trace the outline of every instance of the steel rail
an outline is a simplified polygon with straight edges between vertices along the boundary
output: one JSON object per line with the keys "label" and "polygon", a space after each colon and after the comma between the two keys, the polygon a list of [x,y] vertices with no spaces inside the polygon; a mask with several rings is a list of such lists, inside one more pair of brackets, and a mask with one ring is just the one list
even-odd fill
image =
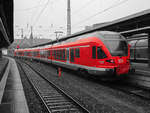
{"label": "steel rail", "polygon": [[[77,106],[82,110],[80,111],[83,111],[85,113],[90,113],[87,109],[78,102],[72,97],[69,95],[55,84],[42,75],[42,74],[32,67],[32,66],[25,62],[22,63],[26,63],[24,64],[28,65],[28,67],[30,67],[36,74],[37,72],[37,76],[38,75],[46,81],[54,88],[59,92],[65,96],[66,97],[70,99],[68,100],[70,100]],[[49,109],[48,104],[47,106],[45,102],[44,103],[47,107],[45,107]],[[41,96],[39,96],[43,99],[41,100],[44,101],[43,97]],[[39,91],[38,94],[40,95]],[[34,87],[35,87],[35,86],[34,85]],[[37,90],[38,92],[38,89]],[[49,111],[50,111],[51,110],[49,110]]]}
{"label": "steel rail", "polygon": [[36,93],[37,94],[44,105],[49,113],[52,113],[49,109],[46,103],[38,90],[28,77],[21,64],[19,64],[21,63],[17,61],[18,64],[23,72],[26,76],[30,84],[33,88]]}

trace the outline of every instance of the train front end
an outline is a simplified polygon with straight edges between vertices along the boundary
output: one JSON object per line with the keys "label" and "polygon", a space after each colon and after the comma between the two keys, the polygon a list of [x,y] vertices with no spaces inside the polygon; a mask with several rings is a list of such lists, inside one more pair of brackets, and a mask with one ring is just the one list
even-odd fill
{"label": "train front end", "polygon": [[107,56],[109,57],[105,60],[106,62],[106,66],[111,67],[112,67],[114,71],[114,75],[119,76],[124,74],[128,74],[128,73],[130,69],[130,48],[129,43],[128,45],[126,38],[121,35],[117,33],[104,33],[102,34],[103,38],[103,42],[105,46],[105,52],[107,52]]}

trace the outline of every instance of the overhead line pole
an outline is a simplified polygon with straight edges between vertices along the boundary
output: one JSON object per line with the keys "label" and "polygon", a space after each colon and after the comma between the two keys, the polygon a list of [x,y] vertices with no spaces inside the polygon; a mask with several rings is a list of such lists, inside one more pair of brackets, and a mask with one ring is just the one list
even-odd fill
{"label": "overhead line pole", "polygon": [[21,39],[23,39],[24,35],[23,28],[21,28]]}
{"label": "overhead line pole", "polygon": [[71,35],[71,11],[70,4],[70,0],[67,0],[67,36],[70,35]]}
{"label": "overhead line pole", "polygon": [[54,33],[56,34],[56,39],[58,43],[59,41],[59,35],[64,32],[60,31],[55,31]]}
{"label": "overhead line pole", "polygon": [[30,39],[31,43],[30,41],[31,46],[33,46],[33,26],[31,26],[31,30]]}

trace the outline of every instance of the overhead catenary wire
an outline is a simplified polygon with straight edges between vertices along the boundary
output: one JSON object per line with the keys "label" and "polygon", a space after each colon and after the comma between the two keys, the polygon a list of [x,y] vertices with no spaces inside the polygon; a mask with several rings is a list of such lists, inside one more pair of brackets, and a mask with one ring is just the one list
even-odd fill
{"label": "overhead catenary wire", "polygon": [[14,11],[26,11],[33,10],[37,8],[41,7],[46,4],[39,4],[41,5],[37,5],[29,8],[23,9],[17,9]]}
{"label": "overhead catenary wire", "polygon": [[[33,7],[20,10],[21,11],[32,11],[33,13],[33,15],[32,14],[31,19],[30,22],[27,23],[27,30],[25,31],[27,31],[26,36],[30,36],[30,29],[29,31],[30,26],[29,28],[28,26],[32,24],[31,23],[34,23],[31,21],[33,18],[34,16],[35,18],[34,14],[35,15],[39,8],[46,5],[46,3],[44,3],[44,0],[39,0],[37,3],[37,5]],[[43,2],[42,3],[42,1],[43,1]],[[34,10],[35,11],[33,11],[33,10]]]}
{"label": "overhead catenary wire", "polygon": [[42,14],[47,7],[49,3],[49,0],[47,0],[46,4],[44,6],[37,17],[33,23],[33,27],[36,23],[36,21],[37,23],[39,19]]}
{"label": "overhead catenary wire", "polygon": [[[89,0],[88,2],[78,9],[71,13],[73,13],[72,17],[73,16],[78,13],[82,10],[88,6],[88,4],[92,3],[90,2],[94,3],[94,1],[93,0]],[[97,0],[95,0],[95,1],[96,1]]]}
{"label": "overhead catenary wire", "polygon": [[[33,23],[32,20],[34,19],[34,17],[37,17],[33,15],[36,15],[36,13],[38,11],[38,9],[35,9],[31,17],[30,22],[32,22]],[[38,4],[44,4],[45,7],[45,3],[44,3],[44,0],[40,0],[40,1],[38,1]],[[43,1],[43,2],[42,1]],[[41,2],[42,2],[42,3]]]}
{"label": "overhead catenary wire", "polygon": [[[124,1],[119,0],[117,3],[115,2],[116,3],[110,6],[111,6],[85,19],[85,20],[81,21],[76,24],[72,26],[72,29],[77,28],[77,25],[81,23],[85,22],[91,19],[92,18],[104,12],[108,11],[109,10],[113,8],[116,7],[121,4],[129,0],[124,0]],[[49,0],[44,5],[39,14],[38,14],[38,16],[36,16],[36,18],[34,22],[32,22],[33,24],[32,24],[34,26],[38,21],[43,12],[44,12],[44,10],[45,10],[48,4]],[[86,3],[87,4],[91,2],[91,0],[90,0]],[[64,31],[66,28],[64,28]],[[42,1],[42,0],[39,0]],[[83,7],[84,8],[84,6]],[[82,10],[82,9],[80,8]],[[58,0],[57,0],[58,1]],[[120,1],[120,2],[119,1]],[[119,2],[119,3],[118,2]],[[86,6],[85,7],[86,7]],[[79,9],[78,9],[79,10]],[[77,10],[76,10],[77,11]],[[30,31],[29,31],[30,32]]]}
{"label": "overhead catenary wire", "polygon": [[112,5],[109,7],[101,11],[96,13],[97,14],[92,15],[81,21],[73,25],[72,27],[76,26],[89,20],[98,15],[103,13],[107,11],[120,5],[128,1],[129,0],[124,0],[120,2]]}
{"label": "overhead catenary wire", "polygon": [[[44,4],[42,9],[36,18],[34,22],[31,23],[34,23],[30,26],[35,26],[36,23],[39,19],[41,15],[45,9],[49,2],[49,0],[46,0],[48,1]],[[27,35],[28,33],[30,37],[30,31],[29,29]],[[37,3],[39,3],[43,0],[41,0]],[[34,15],[35,13],[32,14]],[[32,18],[33,17],[35,16],[32,16]]]}

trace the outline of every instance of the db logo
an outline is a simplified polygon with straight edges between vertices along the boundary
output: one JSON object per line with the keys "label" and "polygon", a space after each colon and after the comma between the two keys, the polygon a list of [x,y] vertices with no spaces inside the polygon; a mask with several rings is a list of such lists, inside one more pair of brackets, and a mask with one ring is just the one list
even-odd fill
{"label": "db logo", "polygon": [[123,59],[118,59],[118,63],[123,63]]}

